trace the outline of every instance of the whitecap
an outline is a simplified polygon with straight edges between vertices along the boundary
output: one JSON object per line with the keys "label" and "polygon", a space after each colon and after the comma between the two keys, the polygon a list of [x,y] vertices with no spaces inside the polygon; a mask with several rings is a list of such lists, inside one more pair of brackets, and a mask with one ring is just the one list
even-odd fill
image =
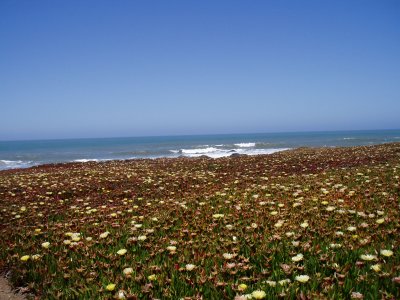
{"label": "whitecap", "polygon": [[257,144],[253,142],[248,142],[250,143],[241,143],[233,144],[238,147],[245,148],[253,147]]}
{"label": "whitecap", "polygon": [[180,152],[184,154],[202,154],[211,153],[216,151],[220,151],[216,148],[212,147],[207,147],[207,148],[189,149],[181,149]]}

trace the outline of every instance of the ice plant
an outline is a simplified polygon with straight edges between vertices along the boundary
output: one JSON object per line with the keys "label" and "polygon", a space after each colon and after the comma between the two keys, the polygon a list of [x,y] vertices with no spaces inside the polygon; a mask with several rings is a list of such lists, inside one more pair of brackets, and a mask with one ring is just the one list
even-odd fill
{"label": "ice plant", "polygon": [[292,257],[292,261],[294,262],[298,262],[302,260],[303,260],[303,254],[300,253],[296,255],[297,256]]}
{"label": "ice plant", "polygon": [[227,260],[229,260],[235,257],[235,255],[230,253],[223,253],[223,257]]}
{"label": "ice plant", "polygon": [[186,264],[185,268],[187,271],[191,271],[197,267],[193,264]]}
{"label": "ice plant", "polygon": [[300,276],[296,276],[295,279],[297,281],[303,283],[305,283],[311,278],[307,275],[298,275]]}
{"label": "ice plant", "polygon": [[246,290],[248,286],[245,284],[243,283],[238,285],[238,290],[241,291],[245,291]]}
{"label": "ice plant", "polygon": [[170,252],[172,253],[176,251],[176,246],[168,246],[166,249]]}
{"label": "ice plant", "polygon": [[376,272],[380,272],[381,270],[381,265],[379,264],[375,264],[373,265],[369,268]]}
{"label": "ice plant", "polygon": [[384,256],[389,257],[393,255],[393,251],[384,249],[382,250],[380,250],[380,254]]}
{"label": "ice plant", "polygon": [[107,238],[110,233],[111,232],[105,231],[107,232],[101,233],[99,237],[102,239],[103,239]]}
{"label": "ice plant", "polygon": [[121,249],[117,251],[117,254],[121,256],[125,255],[127,252],[127,250],[125,249]]}
{"label": "ice plant", "polygon": [[140,241],[144,241],[148,238],[147,237],[146,235],[141,235],[140,237],[139,235],[137,239]]}
{"label": "ice plant", "polygon": [[115,289],[116,285],[116,284],[111,283],[107,285],[106,288],[107,291],[113,291]]}
{"label": "ice plant", "polygon": [[129,275],[133,273],[133,268],[129,267],[128,268],[124,268],[123,273],[125,275]]}
{"label": "ice plant", "polygon": [[260,290],[256,290],[252,292],[251,295],[253,299],[264,299],[266,297],[266,293],[264,291]]}
{"label": "ice plant", "polygon": [[306,221],[302,223],[301,222],[300,227],[305,228],[307,228],[309,225],[307,221]]}
{"label": "ice plant", "polygon": [[152,274],[147,277],[149,279],[147,280],[153,281],[157,279],[155,278],[157,278],[155,274]]}
{"label": "ice plant", "polygon": [[50,245],[50,243],[49,242],[45,242],[41,244],[42,247],[46,249],[48,249]]}
{"label": "ice plant", "polygon": [[31,258],[30,257],[29,255],[25,255],[21,257],[20,260],[23,261],[27,261]]}
{"label": "ice plant", "polygon": [[366,255],[361,255],[360,257],[362,260],[369,261],[375,260],[377,257],[374,255],[368,254],[364,254]]}

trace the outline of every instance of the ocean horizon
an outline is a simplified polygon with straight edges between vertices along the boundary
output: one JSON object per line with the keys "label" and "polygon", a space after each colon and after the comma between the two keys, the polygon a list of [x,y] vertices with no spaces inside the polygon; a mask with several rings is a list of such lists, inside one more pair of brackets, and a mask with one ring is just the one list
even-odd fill
{"label": "ocean horizon", "polygon": [[351,131],[326,131],[304,132],[257,133],[237,134],[186,135],[176,136],[121,137],[117,138],[87,138],[40,140],[0,141],[0,170],[23,168],[45,164],[57,163],[99,161],[154,158],[198,157],[203,155],[213,158],[227,157],[236,154],[254,155],[265,154],[302,147],[338,147],[372,145],[400,141],[400,130],[353,130]]}

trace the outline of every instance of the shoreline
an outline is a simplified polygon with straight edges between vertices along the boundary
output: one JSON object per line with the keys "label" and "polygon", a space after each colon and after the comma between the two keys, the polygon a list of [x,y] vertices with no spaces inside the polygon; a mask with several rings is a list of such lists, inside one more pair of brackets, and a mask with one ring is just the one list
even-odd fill
{"label": "shoreline", "polygon": [[197,156],[186,156],[182,155],[177,157],[153,157],[118,159],[87,159],[87,161],[79,161],[77,160],[61,162],[52,162],[35,165],[27,167],[13,168],[4,169],[0,170],[0,176],[2,172],[3,173],[18,171],[23,170],[35,170],[43,168],[65,167],[74,166],[94,164],[120,163],[127,162],[138,161],[143,162],[147,161],[170,160],[189,159],[187,160],[197,159],[222,160],[231,158],[246,157],[260,157],[273,155],[277,153],[291,152],[300,150],[301,149],[315,150],[330,149],[347,149],[368,147],[372,147],[396,144],[400,144],[400,142],[390,142],[386,143],[377,144],[369,145],[345,146],[318,146],[314,147],[310,146],[302,146],[294,148],[283,148],[283,150],[278,150],[271,153],[253,154],[245,154],[233,153],[229,156],[215,157],[208,156],[204,154]]}

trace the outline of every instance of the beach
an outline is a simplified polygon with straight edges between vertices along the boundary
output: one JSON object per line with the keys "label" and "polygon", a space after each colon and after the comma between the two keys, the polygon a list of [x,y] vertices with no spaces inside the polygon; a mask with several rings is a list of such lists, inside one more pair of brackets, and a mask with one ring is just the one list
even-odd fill
{"label": "beach", "polygon": [[[229,156],[213,158],[202,155],[194,157],[169,157],[58,163],[49,163],[22,169],[0,170],[0,266],[15,287],[23,287],[27,293],[45,299],[250,299],[283,299],[396,299],[400,297],[400,142],[368,146],[283,148],[271,154]],[[248,143],[241,143],[237,148],[256,147]]]}

